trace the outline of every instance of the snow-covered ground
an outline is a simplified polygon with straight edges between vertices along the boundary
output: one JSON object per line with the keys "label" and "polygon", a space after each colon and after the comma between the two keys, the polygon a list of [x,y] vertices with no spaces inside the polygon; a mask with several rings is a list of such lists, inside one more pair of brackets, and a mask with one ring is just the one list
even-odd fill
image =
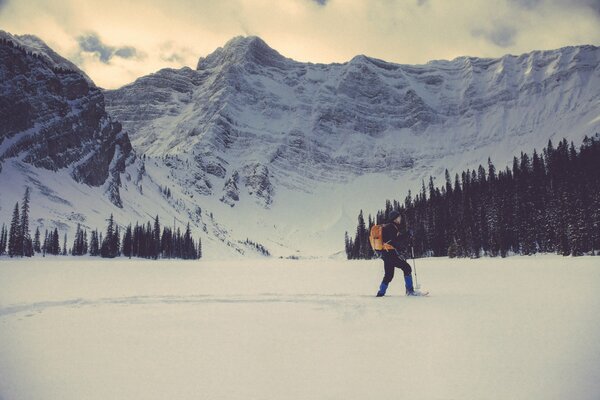
{"label": "snow-covered ground", "polygon": [[418,281],[433,294],[426,298],[405,298],[399,272],[384,299],[373,297],[383,274],[381,261],[301,260],[161,261],[113,260],[67,257],[21,260],[0,259],[0,400],[160,399],[600,399],[600,314],[600,258],[540,256],[469,260],[431,259],[417,260]]}

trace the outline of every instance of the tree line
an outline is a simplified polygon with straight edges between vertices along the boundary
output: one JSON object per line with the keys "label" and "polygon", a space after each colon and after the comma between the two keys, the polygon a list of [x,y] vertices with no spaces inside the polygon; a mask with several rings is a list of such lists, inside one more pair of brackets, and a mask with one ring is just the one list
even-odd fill
{"label": "tree line", "polygon": [[192,236],[189,221],[184,231],[166,226],[161,227],[159,216],[155,217],[153,223],[149,221],[145,224],[128,225],[121,236],[121,229],[114,219],[113,214],[109,217],[104,235],[96,229],[89,232],[78,224],[72,246],[67,247],[67,236],[65,232],[61,246],[58,228],[50,231],[46,230],[43,239],[38,226],[32,239],[30,235],[29,218],[30,191],[28,187],[25,192],[21,206],[17,202],[14,209],[10,227],[3,224],[0,233],[0,255],[7,254],[11,257],[31,257],[36,254],[67,255],[79,256],[86,255],[110,258],[121,256],[154,259],[162,258],[197,259],[202,258],[202,246],[201,239],[195,241]]}
{"label": "tree line", "polygon": [[479,257],[483,255],[504,257],[511,254],[528,255],[538,253],[553,253],[577,256],[588,254],[595,255],[600,249],[600,134],[590,138],[586,136],[579,149],[564,139],[555,147],[550,140],[540,155],[535,149],[532,155],[521,153],[520,157],[514,157],[512,166],[498,172],[489,158],[487,169],[480,165],[477,170],[468,170],[455,175],[453,183],[447,169],[445,173],[445,184],[440,187],[435,185],[431,176],[427,187],[423,181],[421,192],[413,197],[410,190],[403,203],[388,200],[384,209],[365,219],[361,209],[354,238],[346,233],[345,248],[348,259],[368,259],[375,256],[368,239],[371,225],[388,222],[389,213],[394,209],[402,212],[404,229],[412,230],[412,245],[416,256]]}

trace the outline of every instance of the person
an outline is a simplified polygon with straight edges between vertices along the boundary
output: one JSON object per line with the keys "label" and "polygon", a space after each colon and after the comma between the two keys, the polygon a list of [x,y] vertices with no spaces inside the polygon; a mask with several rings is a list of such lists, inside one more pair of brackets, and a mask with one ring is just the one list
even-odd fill
{"label": "person", "polygon": [[401,253],[405,248],[410,238],[410,234],[401,228],[402,217],[399,211],[393,210],[389,216],[390,223],[384,225],[382,234],[384,243],[391,245],[393,249],[382,251],[382,258],[384,262],[384,269],[385,273],[376,297],[381,297],[385,295],[389,284],[392,280],[394,276],[395,268],[399,268],[403,272],[407,296],[420,296],[421,292],[415,290],[413,284],[411,267]]}

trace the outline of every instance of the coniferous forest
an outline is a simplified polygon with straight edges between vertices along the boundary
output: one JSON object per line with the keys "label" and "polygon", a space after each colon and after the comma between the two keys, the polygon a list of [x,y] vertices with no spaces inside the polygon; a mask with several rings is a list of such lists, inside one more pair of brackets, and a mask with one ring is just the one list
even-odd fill
{"label": "coniferous forest", "polygon": [[365,219],[361,210],[355,236],[351,237],[346,233],[345,248],[348,259],[369,259],[375,256],[369,244],[369,232],[372,225],[388,222],[389,213],[395,209],[402,213],[404,227],[413,235],[408,247],[413,247],[415,257],[432,256],[467,257],[476,258],[484,255],[504,257],[511,254],[529,255],[537,253],[553,253],[577,256],[588,254],[596,255],[600,248],[600,134],[590,138],[586,137],[579,149],[564,139],[556,146],[550,141],[540,155],[535,151],[530,155],[524,153],[514,158],[512,167],[497,171],[490,159],[486,168],[480,165],[477,170],[468,170],[456,175],[453,180],[446,169],[444,186],[436,186],[431,177],[427,186],[423,181],[421,192],[413,197],[410,190],[403,203],[388,200],[384,209]]}
{"label": "coniferous forest", "polygon": [[161,227],[158,216],[154,219],[153,223],[149,221],[145,224],[132,226],[131,224],[124,228],[120,227],[111,215],[107,222],[107,226],[104,234],[96,229],[89,232],[78,224],[72,244],[68,242],[67,235],[64,234],[62,242],[57,228],[50,231],[46,230],[43,237],[38,227],[32,240],[29,225],[29,190],[27,187],[21,206],[17,203],[14,209],[10,227],[3,223],[0,233],[0,255],[7,254],[11,257],[20,256],[30,257],[36,254],[67,255],[79,256],[86,255],[112,258],[120,256],[153,259],[167,259],[171,258],[188,259],[198,259],[202,257],[202,247],[200,238],[197,242],[192,238],[189,222],[183,234],[179,228],[175,230],[168,226]]}

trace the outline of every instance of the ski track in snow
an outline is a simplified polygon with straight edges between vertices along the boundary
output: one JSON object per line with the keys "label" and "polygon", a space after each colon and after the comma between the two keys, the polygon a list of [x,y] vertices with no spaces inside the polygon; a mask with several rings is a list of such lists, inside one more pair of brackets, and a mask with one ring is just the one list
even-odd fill
{"label": "ski track in snow", "polygon": [[[321,294],[281,294],[266,293],[251,296],[241,295],[220,296],[204,295],[176,296],[135,296],[115,298],[86,299],[80,298],[61,301],[48,301],[29,304],[18,304],[0,308],[0,317],[23,313],[41,313],[48,309],[61,307],[66,308],[76,308],[109,305],[153,305],[188,304],[197,305],[214,303],[231,304],[288,303],[325,305],[330,307],[351,306],[361,307],[359,300],[370,299],[376,297],[368,295],[338,294],[327,295]],[[395,296],[386,296],[390,298]]]}

